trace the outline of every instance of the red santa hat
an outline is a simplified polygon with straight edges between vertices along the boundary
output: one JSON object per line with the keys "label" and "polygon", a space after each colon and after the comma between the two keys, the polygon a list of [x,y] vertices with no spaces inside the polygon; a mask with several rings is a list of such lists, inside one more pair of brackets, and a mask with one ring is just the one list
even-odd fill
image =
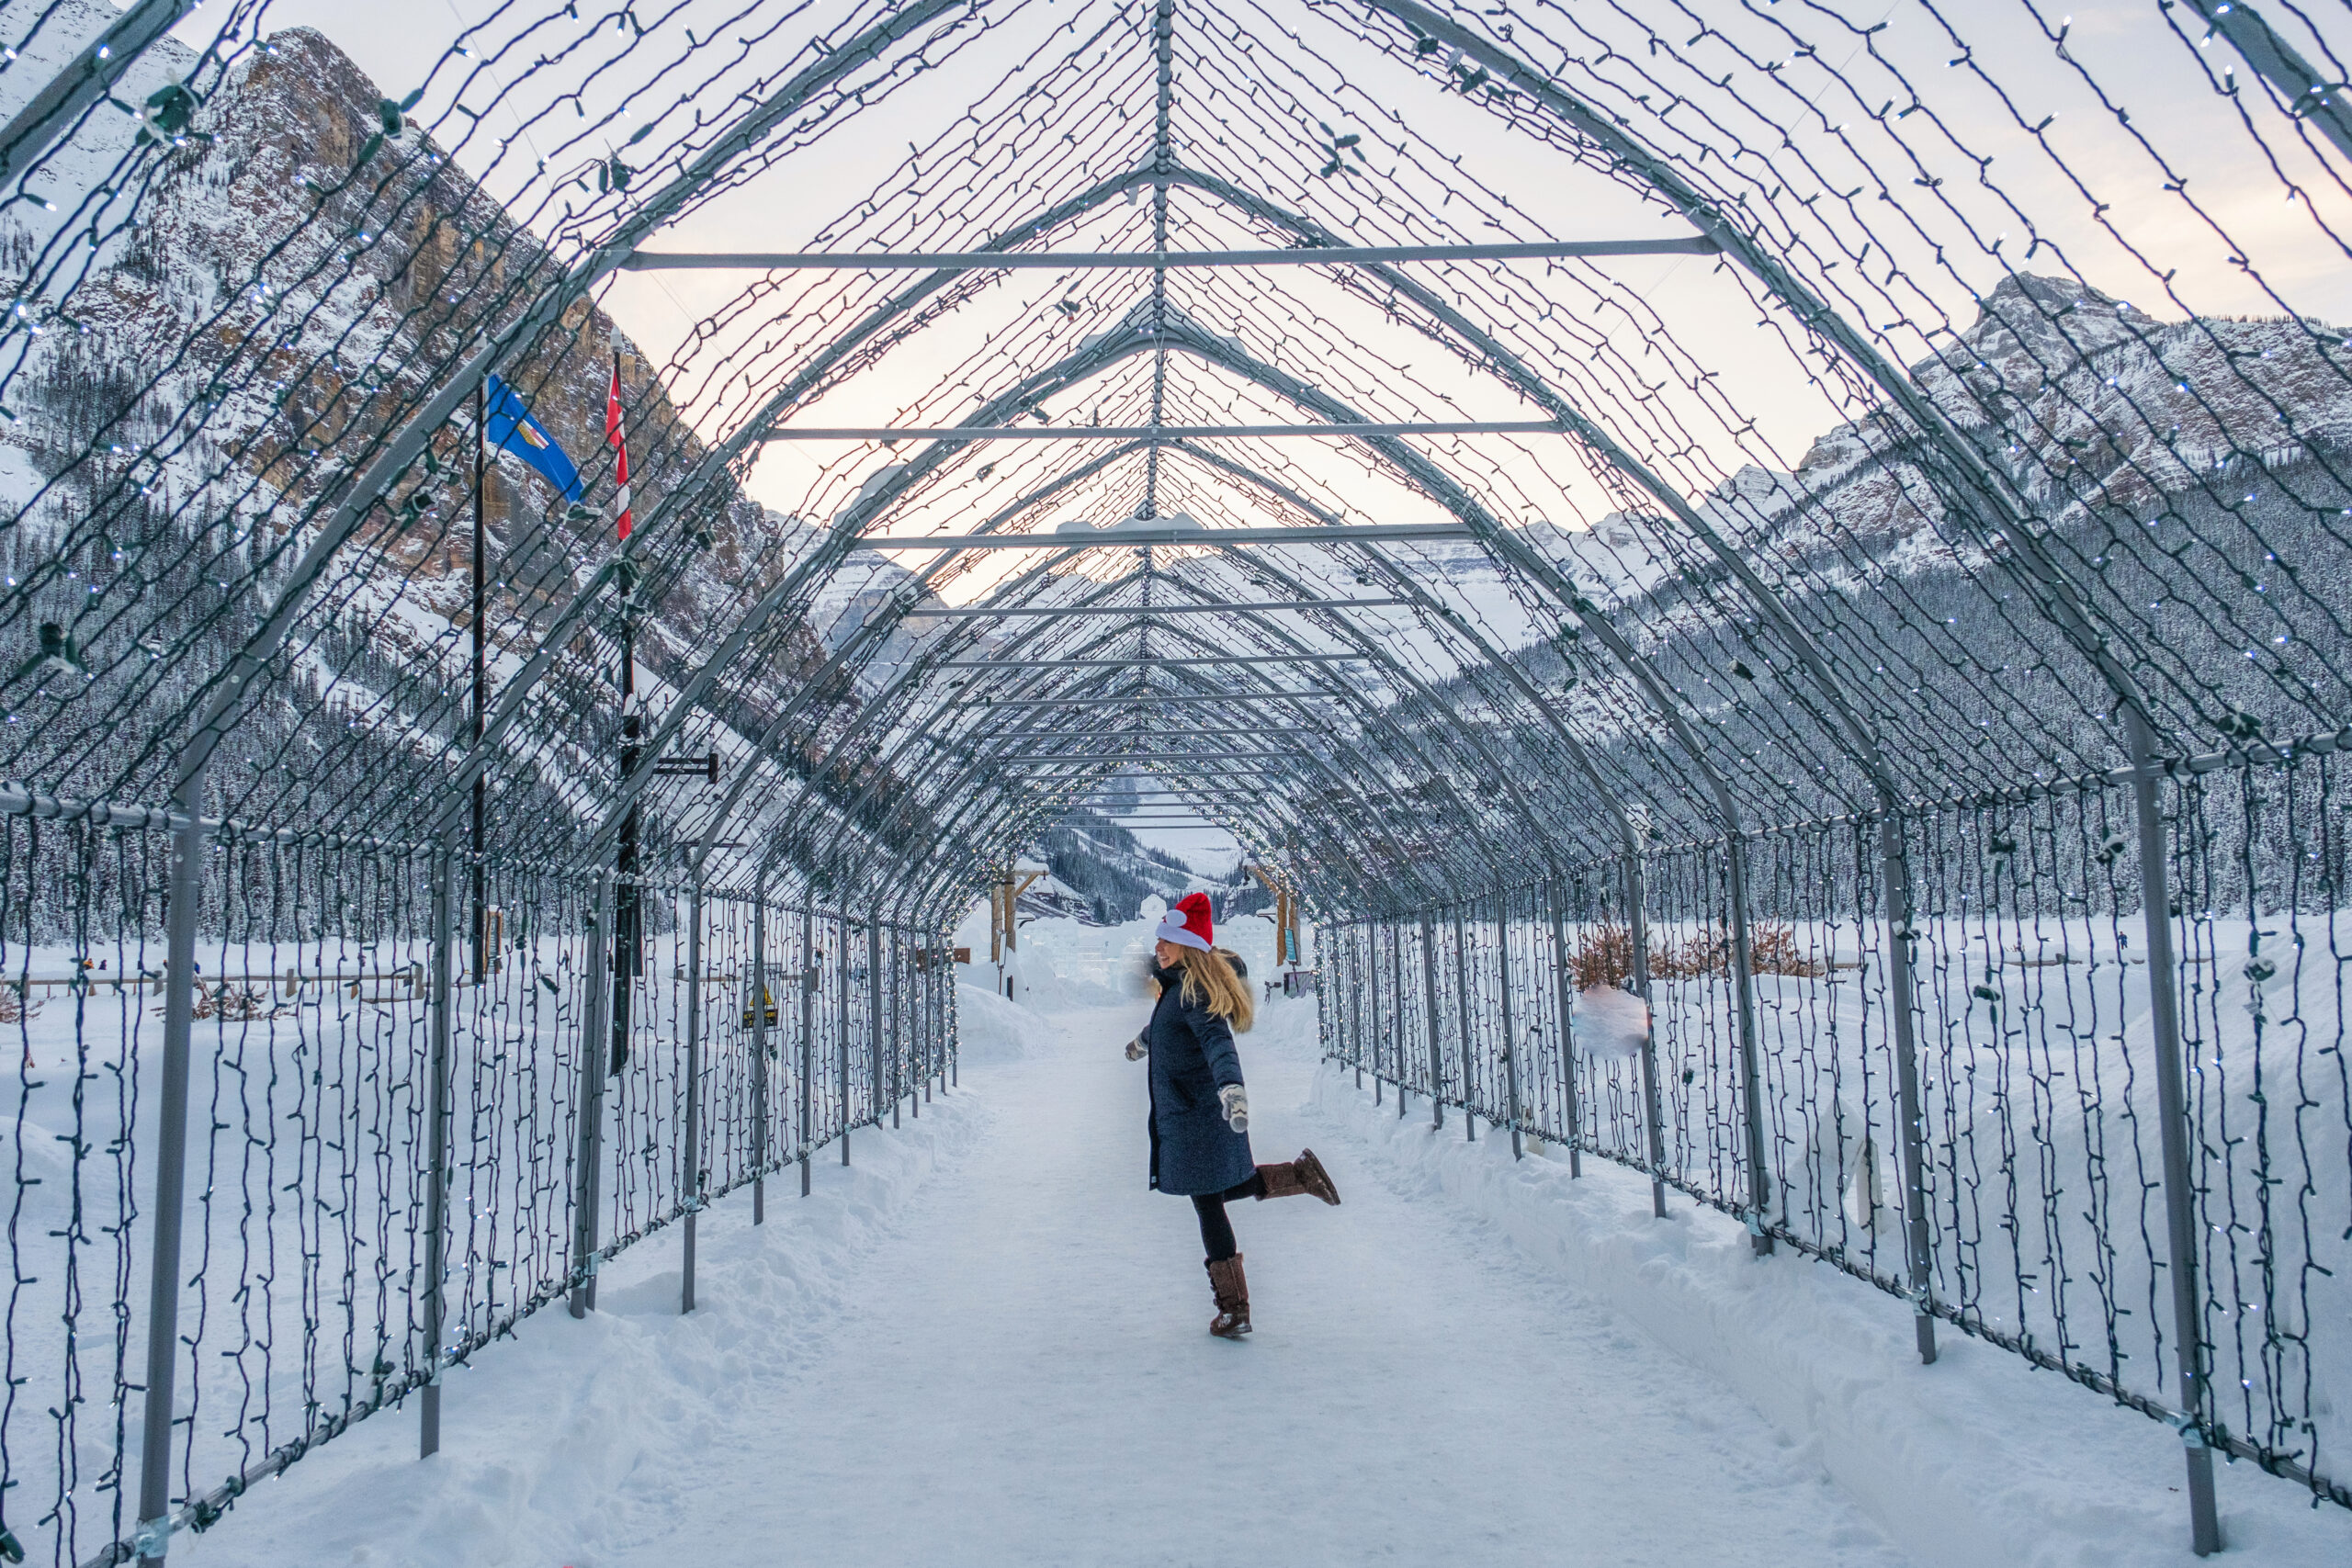
{"label": "red santa hat", "polygon": [[1213,950],[1212,905],[1206,894],[1193,892],[1182,898],[1162,916],[1155,933],[1158,940],[1204,952]]}

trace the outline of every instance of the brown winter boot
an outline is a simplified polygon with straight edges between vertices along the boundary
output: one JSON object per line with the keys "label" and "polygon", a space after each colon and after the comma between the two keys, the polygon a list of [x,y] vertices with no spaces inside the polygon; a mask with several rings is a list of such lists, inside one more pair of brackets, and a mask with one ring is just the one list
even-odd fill
{"label": "brown winter boot", "polygon": [[1311,1150],[1304,1150],[1293,1162],[1258,1166],[1257,1170],[1263,1179],[1265,1190],[1261,1197],[1267,1199],[1296,1195],[1313,1195],[1336,1207],[1341,1201],[1329,1176]]}
{"label": "brown winter boot", "polygon": [[1209,1327],[1211,1335],[1236,1340],[1252,1332],[1242,1255],[1238,1254],[1229,1258],[1204,1262],[1212,1285],[1217,1312]]}

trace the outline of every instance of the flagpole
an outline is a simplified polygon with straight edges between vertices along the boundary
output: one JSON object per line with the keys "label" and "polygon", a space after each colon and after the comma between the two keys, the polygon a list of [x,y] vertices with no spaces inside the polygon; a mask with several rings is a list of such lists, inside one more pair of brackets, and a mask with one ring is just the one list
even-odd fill
{"label": "flagpole", "polygon": [[[635,876],[638,867],[639,826],[639,807],[633,800],[623,817],[617,844],[613,1025],[611,1071],[616,1075],[628,1061],[631,987],[639,964],[639,891]],[[640,720],[634,701],[633,609],[636,582],[633,571],[619,581],[622,591],[620,635],[622,716],[618,776],[625,781],[633,774],[639,758]],[[616,412],[621,357],[616,346],[612,353],[613,394],[608,426]],[[618,448],[619,472],[626,474],[625,430],[609,427],[608,437]]]}
{"label": "flagpole", "polygon": [[[474,421],[472,590],[470,741],[478,748],[483,736],[486,718],[486,601],[487,593],[486,473],[486,381],[477,387]],[[478,771],[471,786],[470,852],[471,942],[474,975],[478,984],[486,979],[489,964],[484,853],[486,798],[486,773]]]}

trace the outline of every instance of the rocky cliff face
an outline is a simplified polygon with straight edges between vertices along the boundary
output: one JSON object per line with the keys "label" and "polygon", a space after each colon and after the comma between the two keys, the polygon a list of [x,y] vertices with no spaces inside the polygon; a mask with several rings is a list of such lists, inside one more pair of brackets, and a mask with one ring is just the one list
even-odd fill
{"label": "rocky cliff face", "polygon": [[[414,129],[361,157],[382,128],[379,89],[324,37],[294,29],[235,60],[208,96],[186,141],[137,168],[136,222],[119,223],[122,198],[74,209],[66,193],[109,177],[138,130],[128,117],[97,116],[33,183],[59,193],[56,212],[27,202],[0,209],[0,286],[29,307],[31,326],[1,350],[11,423],[0,435],[0,558],[31,615],[63,622],[96,674],[87,690],[9,690],[0,701],[27,719],[0,771],[84,792],[153,794],[157,757],[126,769],[93,753],[78,718],[102,710],[156,730],[149,753],[167,746],[186,682],[148,673],[134,652],[200,645],[187,667],[207,669],[265,605],[300,540],[299,530],[372,434],[392,427],[435,370],[463,356],[460,323],[507,318],[555,266],[544,247]],[[435,440],[434,458],[395,494],[387,523],[354,544],[282,676],[281,704],[262,721],[275,748],[303,724],[369,732],[413,765],[448,736],[459,716],[444,689],[461,678],[471,578],[470,418],[461,416]],[[582,304],[505,375],[589,479],[589,509],[575,513],[519,460],[499,459],[488,493],[493,668],[513,669],[613,526],[605,396],[617,355],[639,519],[706,455],[632,345],[602,311]],[[671,530],[639,595],[638,656],[655,705],[697,667],[741,604],[789,565],[789,545],[757,507],[737,497]],[[616,663],[608,644],[576,647],[546,687],[523,746],[539,773],[533,808],[582,809],[571,780],[610,774]],[[100,0],[62,0],[24,56],[0,80],[0,113],[38,88],[52,64],[113,17]],[[756,729],[772,709],[758,690],[786,685],[823,656],[804,626],[790,629],[771,656],[772,676],[721,708],[738,729]],[[142,59],[123,93],[137,96],[191,69],[190,52],[167,39]],[[311,738],[318,763],[352,743]],[[298,784],[284,804],[324,802]]]}
{"label": "rocky cliff face", "polygon": [[[2063,530],[2100,507],[2146,512],[2235,463],[2282,468],[2352,441],[2352,357],[2340,329],[2291,318],[2250,321],[2208,318],[2165,322],[2074,280],[2020,274],[2006,277],[1982,303],[1976,322],[1939,355],[1910,368],[1914,380]],[[1792,475],[1746,468],[1709,499],[1744,531],[1761,530],[1768,548],[1808,557],[1832,543],[1825,514],[1866,548],[1898,552],[1897,570],[1927,566],[1939,552],[1917,541],[1927,525],[1945,519],[1906,454],[1881,423],[1843,425],[1818,439]]]}

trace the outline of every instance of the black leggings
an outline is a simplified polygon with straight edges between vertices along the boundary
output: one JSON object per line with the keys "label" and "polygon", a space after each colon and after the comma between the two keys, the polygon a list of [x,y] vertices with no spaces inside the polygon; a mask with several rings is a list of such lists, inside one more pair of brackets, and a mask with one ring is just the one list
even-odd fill
{"label": "black leggings", "polygon": [[1238,1243],[1224,1207],[1227,1201],[1264,1197],[1265,1186],[1262,1175],[1254,1173],[1250,1179],[1225,1191],[1213,1194],[1194,1195],[1192,1200],[1196,1210],[1206,1258],[1212,1262],[1224,1260],[1237,1256]]}

